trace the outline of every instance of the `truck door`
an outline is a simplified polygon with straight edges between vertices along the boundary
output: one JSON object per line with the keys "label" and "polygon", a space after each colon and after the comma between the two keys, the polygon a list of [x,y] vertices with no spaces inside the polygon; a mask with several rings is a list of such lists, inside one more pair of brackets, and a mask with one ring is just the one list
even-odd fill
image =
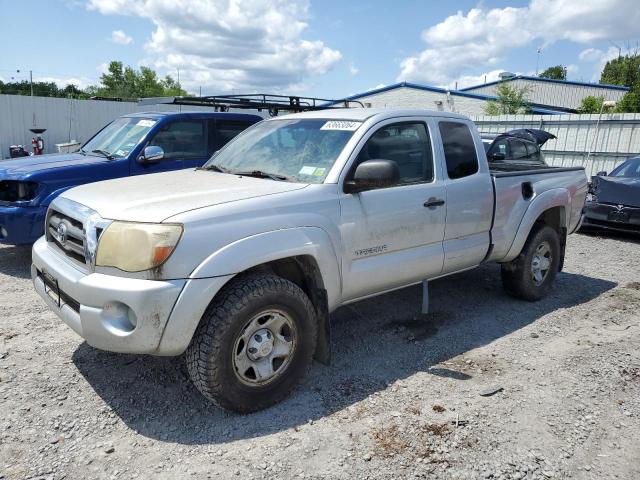
{"label": "truck door", "polygon": [[340,200],[341,208],[341,234],[343,242],[343,299],[350,300],[418,282],[427,277],[437,276],[442,271],[445,215],[444,201],[445,191],[440,162],[436,161],[429,121],[421,118],[409,119],[403,122],[389,121],[378,124],[360,143],[344,181],[350,180],[358,164],[368,159],[385,159],[397,162],[400,172],[400,180],[397,185],[353,194],[342,193]]}
{"label": "truck door", "polygon": [[206,146],[205,124],[203,119],[182,119],[167,122],[156,131],[145,146],[160,146],[164,152],[164,159],[155,164],[142,164],[134,162],[131,169],[133,175],[162,172],[198,166],[204,164],[208,158]]}
{"label": "truck door", "polygon": [[443,273],[449,273],[478,265],[485,257],[489,249],[494,197],[492,182],[487,163],[483,158],[484,150],[480,140],[476,142],[468,124],[460,120],[444,119],[438,122],[438,129],[441,139],[440,144],[445,161],[446,209],[446,224],[444,238],[444,264]]}

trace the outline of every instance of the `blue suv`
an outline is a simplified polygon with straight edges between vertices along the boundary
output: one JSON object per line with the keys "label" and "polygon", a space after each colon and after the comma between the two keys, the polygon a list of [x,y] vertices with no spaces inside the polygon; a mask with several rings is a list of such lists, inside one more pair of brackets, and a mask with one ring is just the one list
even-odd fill
{"label": "blue suv", "polygon": [[247,114],[211,112],[155,113],[132,113],[118,118],[106,126],[85,143],[79,152],[68,154],[55,154],[0,161],[0,243],[17,245],[32,243],[44,233],[44,222],[48,206],[53,199],[71,187],[98,181],[202,166],[211,155],[244,129],[262,120],[259,116]]}

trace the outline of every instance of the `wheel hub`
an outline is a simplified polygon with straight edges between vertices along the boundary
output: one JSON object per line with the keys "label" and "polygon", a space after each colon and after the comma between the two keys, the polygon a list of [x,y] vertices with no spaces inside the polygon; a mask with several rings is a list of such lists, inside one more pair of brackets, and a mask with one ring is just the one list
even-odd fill
{"label": "wheel hub", "polygon": [[547,276],[552,263],[552,253],[550,245],[546,241],[537,246],[531,261],[531,273],[533,281],[535,285],[541,285]]}
{"label": "wheel hub", "polygon": [[261,329],[254,333],[248,343],[247,356],[253,361],[269,356],[273,350],[274,342],[274,337],[270,330],[266,329]]}

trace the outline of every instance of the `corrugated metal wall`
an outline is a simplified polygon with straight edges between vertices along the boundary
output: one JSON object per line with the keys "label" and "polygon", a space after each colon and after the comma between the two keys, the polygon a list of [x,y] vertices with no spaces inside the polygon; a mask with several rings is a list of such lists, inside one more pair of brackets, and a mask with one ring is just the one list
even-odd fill
{"label": "corrugated metal wall", "polygon": [[[48,129],[43,135],[45,142],[45,153],[56,153],[55,144],[75,140],[83,143],[105,125],[117,117],[129,113],[151,111],[180,111],[180,107],[168,105],[140,106],[132,102],[123,102],[80,100],[58,98],[9,95],[0,95],[0,159],[9,156],[9,145],[22,144],[31,152],[31,139],[33,135],[28,129],[35,127]],[[210,107],[181,107],[185,111],[211,111]],[[255,111],[243,110],[244,113],[260,114]]]}
{"label": "corrugated metal wall", "polygon": [[[525,87],[529,88],[528,99],[532,103],[576,109],[580,107],[583,98],[590,96],[602,96],[607,100],[620,100],[627,92],[623,90],[605,88],[594,86],[570,84],[523,79],[506,80],[510,86],[514,86],[520,88]],[[484,86],[479,86],[476,88],[464,90],[469,93],[475,93],[495,96],[497,88],[500,84],[491,84]]]}
{"label": "corrugated metal wall", "polygon": [[480,116],[472,117],[481,133],[499,133],[518,128],[534,128],[546,130],[559,138],[548,141],[542,149],[549,164],[556,166],[584,166],[588,175],[594,175],[599,171],[605,170],[609,172],[626,159],[640,154],[640,114],[603,114],[598,126],[598,114],[586,115],[550,115],[540,116],[526,115]]}

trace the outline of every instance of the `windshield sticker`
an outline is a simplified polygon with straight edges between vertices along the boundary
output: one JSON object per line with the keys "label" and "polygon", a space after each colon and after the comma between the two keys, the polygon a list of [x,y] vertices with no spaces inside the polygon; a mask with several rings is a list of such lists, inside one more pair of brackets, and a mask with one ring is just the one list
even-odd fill
{"label": "windshield sticker", "polygon": [[125,156],[130,152],[120,149],[115,152],[115,155],[120,156]]}
{"label": "windshield sticker", "polygon": [[351,131],[355,131],[363,122],[349,121],[327,121],[319,130],[334,130]]}
{"label": "windshield sticker", "polygon": [[326,168],[315,168],[315,169],[312,175],[320,177],[323,176],[326,170]]}
{"label": "windshield sticker", "polygon": [[314,175],[315,170],[316,172],[316,167],[310,166],[304,166],[300,169],[299,174],[306,175]]}
{"label": "windshield sticker", "polygon": [[136,125],[138,126],[145,127],[151,127],[156,123],[155,121],[146,119],[141,119],[143,120],[138,121]]}

